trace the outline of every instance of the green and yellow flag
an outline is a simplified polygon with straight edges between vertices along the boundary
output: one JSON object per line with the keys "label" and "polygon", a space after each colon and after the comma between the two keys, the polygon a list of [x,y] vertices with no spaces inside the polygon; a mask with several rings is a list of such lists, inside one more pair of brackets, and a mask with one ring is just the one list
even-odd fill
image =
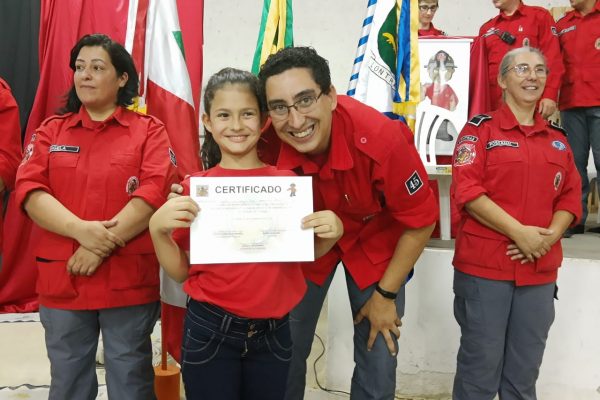
{"label": "green and yellow flag", "polygon": [[292,0],[264,0],[262,17],[256,49],[253,61],[252,70],[253,74],[258,74],[261,65],[265,62],[269,55],[274,53],[283,48],[293,46],[293,23]]}

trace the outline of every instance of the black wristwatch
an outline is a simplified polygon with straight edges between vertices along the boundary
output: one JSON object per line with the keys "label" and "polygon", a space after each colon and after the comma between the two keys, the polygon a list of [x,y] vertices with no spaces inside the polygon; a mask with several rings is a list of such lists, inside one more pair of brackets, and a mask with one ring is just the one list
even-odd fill
{"label": "black wristwatch", "polygon": [[397,293],[391,292],[383,289],[377,284],[375,288],[375,290],[385,298],[389,299],[394,300],[397,298]]}

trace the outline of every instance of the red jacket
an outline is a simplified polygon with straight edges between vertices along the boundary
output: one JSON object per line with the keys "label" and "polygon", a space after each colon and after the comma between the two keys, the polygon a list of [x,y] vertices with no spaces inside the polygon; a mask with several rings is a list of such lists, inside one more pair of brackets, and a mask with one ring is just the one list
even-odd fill
{"label": "red jacket", "polygon": [[565,73],[561,87],[559,107],[564,110],[576,107],[585,107],[600,106],[600,3],[597,1],[592,12],[584,16],[575,10],[569,12],[557,22],[557,26],[560,44],[565,67]]}
{"label": "red jacket", "polygon": [[474,116],[465,126],[458,137],[453,162],[453,180],[450,192],[463,217],[457,235],[453,264],[456,269],[468,274],[489,279],[514,281],[516,285],[544,284],[555,281],[563,258],[560,240],[554,244],[549,253],[534,262],[521,265],[519,261],[512,261],[505,253],[511,240],[500,233],[482,224],[464,210],[465,204],[485,194],[500,207],[524,225],[548,227],[555,212],[561,209],[570,212],[579,220],[581,213],[581,183],[567,139],[562,130],[551,125],[537,114],[534,127],[520,126],[508,106],[504,104],[500,109],[487,115]]}
{"label": "red jacket", "polygon": [[[82,106],[80,112],[51,117],[42,123],[33,135],[17,174],[16,201],[21,207],[30,191],[43,190],[51,194],[64,206],[83,220],[110,220],[134,197],[138,197],[155,208],[160,207],[168,194],[170,184],[176,181],[175,159],[163,124],[153,117],[135,113],[119,107],[112,116],[102,122],[92,121]],[[142,304],[158,300],[159,296],[158,266],[150,236],[147,230],[128,242],[124,248],[118,248],[103,262],[91,277],[70,276],[66,270],[66,262],[80,245],[76,241],[42,229],[37,245],[36,254],[39,273],[36,287],[41,305],[66,309],[95,309]]]}
{"label": "red jacket", "polygon": [[[547,81],[545,90],[542,97],[557,101],[559,88],[564,71],[554,20],[549,12],[542,7],[528,6],[521,3],[519,7],[512,16],[507,16],[502,12],[481,26],[479,36],[483,36],[488,57],[489,65],[488,69],[490,89],[490,98],[492,110],[498,109],[502,103],[502,91],[497,82],[499,65],[504,55],[510,50],[527,45],[540,49],[546,58],[550,72]],[[497,33],[507,32],[515,37],[515,41],[511,46],[502,40]]]}

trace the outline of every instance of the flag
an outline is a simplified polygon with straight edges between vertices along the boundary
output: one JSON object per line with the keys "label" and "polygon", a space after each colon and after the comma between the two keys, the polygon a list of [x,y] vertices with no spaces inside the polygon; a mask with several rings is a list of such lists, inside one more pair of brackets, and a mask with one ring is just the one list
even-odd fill
{"label": "flag", "polygon": [[[124,39],[127,13],[127,0],[43,0],[41,4],[39,34],[39,57],[40,79],[32,109],[28,120],[23,143],[28,144],[32,134],[44,119],[54,114],[62,104],[64,95],[72,84],[72,72],[68,65],[71,49],[79,38],[85,34],[103,32],[122,43]],[[11,197],[8,203],[4,225],[3,264],[0,273],[0,312],[27,312],[36,311],[38,307],[35,285],[37,277],[37,269],[34,256],[37,227],[31,221],[16,205]]]}
{"label": "flag", "polygon": [[[130,0],[126,40],[126,47],[133,56],[140,78],[140,96],[135,104],[139,111],[146,112],[158,118],[165,124],[177,161],[179,177],[183,178],[202,169],[199,160],[199,129],[192,87],[185,55],[185,48],[181,31],[177,4],[175,0]],[[179,362],[185,311],[186,296],[181,286],[161,271],[161,289],[163,337],[163,347]],[[202,3],[200,3],[200,13],[196,14],[187,8],[195,16],[196,26],[202,26]],[[194,6],[188,2],[187,7]]]}
{"label": "flag", "polygon": [[257,75],[261,65],[265,62],[269,55],[273,54],[283,48],[293,46],[293,23],[292,0],[264,0],[261,22],[257,44],[252,66],[252,72]]}
{"label": "flag", "polygon": [[363,28],[357,51],[347,94],[395,119],[400,118],[406,120],[410,127],[414,127],[416,105],[420,99],[418,48],[418,0],[368,0],[367,14],[363,22]]}

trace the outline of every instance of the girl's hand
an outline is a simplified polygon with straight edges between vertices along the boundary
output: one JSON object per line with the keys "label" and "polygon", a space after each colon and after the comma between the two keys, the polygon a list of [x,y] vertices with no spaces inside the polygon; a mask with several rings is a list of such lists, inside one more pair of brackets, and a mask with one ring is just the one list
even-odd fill
{"label": "girl's hand", "polygon": [[327,239],[333,239],[338,240],[344,233],[343,223],[333,211],[329,210],[324,210],[313,213],[307,216],[302,219],[302,228],[305,229],[314,228],[314,232],[317,237]]}
{"label": "girl's hand", "polygon": [[109,256],[116,246],[125,247],[125,242],[107,229],[117,225],[117,220],[112,220],[110,221],[83,221],[75,226],[73,238],[78,241],[81,245],[100,257],[105,257]]}
{"label": "girl's hand", "polygon": [[179,196],[170,199],[154,213],[149,222],[149,228],[151,232],[170,235],[171,231],[178,228],[189,228],[191,224],[198,214],[200,209],[196,202],[189,196]]}

